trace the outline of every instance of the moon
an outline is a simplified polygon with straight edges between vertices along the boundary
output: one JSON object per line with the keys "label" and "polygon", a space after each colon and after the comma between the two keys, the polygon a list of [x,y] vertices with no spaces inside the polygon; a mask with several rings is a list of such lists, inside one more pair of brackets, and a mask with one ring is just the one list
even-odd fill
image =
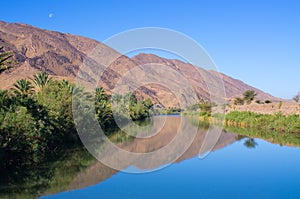
{"label": "moon", "polygon": [[50,19],[51,18],[53,17],[53,13],[51,13],[48,15]]}

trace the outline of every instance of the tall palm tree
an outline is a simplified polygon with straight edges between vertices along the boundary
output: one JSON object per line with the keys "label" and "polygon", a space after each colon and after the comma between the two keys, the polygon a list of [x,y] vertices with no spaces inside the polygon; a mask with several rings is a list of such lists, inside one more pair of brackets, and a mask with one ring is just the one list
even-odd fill
{"label": "tall palm tree", "polygon": [[13,53],[9,51],[7,52],[1,52],[3,51],[3,47],[0,47],[0,73],[1,73],[6,70],[13,67],[16,63],[17,62],[11,59],[13,57]]}
{"label": "tall palm tree", "polygon": [[41,89],[52,81],[52,77],[49,78],[49,74],[48,74],[45,72],[41,72],[37,73],[36,75],[34,75],[32,80],[36,86],[40,89]]}
{"label": "tall palm tree", "polygon": [[95,89],[95,104],[96,114],[101,127],[107,127],[111,122],[112,118],[112,114],[111,105],[108,101],[108,96],[105,91],[102,87],[99,87]]}
{"label": "tall palm tree", "polygon": [[31,83],[31,82],[25,79],[19,79],[21,80],[17,80],[17,81],[13,86],[15,87],[13,88],[12,89],[15,95],[23,97],[25,97],[32,94],[33,93],[34,93],[33,87],[34,88]]}
{"label": "tall palm tree", "polygon": [[99,87],[95,89],[96,101],[100,101],[104,100],[107,101],[108,97],[105,91],[102,87]]}

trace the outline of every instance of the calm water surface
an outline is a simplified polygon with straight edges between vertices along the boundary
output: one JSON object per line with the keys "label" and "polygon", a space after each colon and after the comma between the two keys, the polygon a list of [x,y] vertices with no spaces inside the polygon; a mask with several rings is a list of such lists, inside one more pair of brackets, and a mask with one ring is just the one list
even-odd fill
{"label": "calm water surface", "polygon": [[[199,134],[189,149],[174,163],[160,170],[142,174],[133,174],[121,172],[111,169],[96,161],[90,161],[83,169],[72,171],[76,161],[71,161],[66,165],[61,166],[60,170],[65,170],[57,175],[53,175],[52,184],[55,187],[53,181],[65,178],[71,178],[66,182],[57,182],[56,188],[46,189],[39,194],[44,199],[77,198],[171,198],[300,198],[300,149],[296,146],[282,146],[257,138],[252,139],[229,132],[223,132],[218,142],[211,153],[202,160],[197,156],[204,137],[200,134],[205,131],[199,130]],[[175,128],[180,117],[171,116],[167,129],[162,129],[168,137],[172,137],[170,129]],[[138,147],[140,141],[132,140],[125,145],[131,150],[131,143],[134,148]],[[157,146],[152,142],[152,148]]]}

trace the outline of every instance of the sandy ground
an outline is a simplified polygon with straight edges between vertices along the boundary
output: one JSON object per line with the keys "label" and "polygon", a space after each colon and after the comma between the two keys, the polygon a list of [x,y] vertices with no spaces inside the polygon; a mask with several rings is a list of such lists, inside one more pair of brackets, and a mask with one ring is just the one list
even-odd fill
{"label": "sandy ground", "polygon": [[248,105],[234,105],[232,104],[227,106],[225,111],[228,113],[234,111],[247,111],[264,114],[272,114],[281,113],[285,115],[298,114],[299,116],[300,112],[300,103],[295,102],[291,101],[282,101],[282,105],[280,107],[280,102],[275,102],[268,104],[258,104],[254,102]]}

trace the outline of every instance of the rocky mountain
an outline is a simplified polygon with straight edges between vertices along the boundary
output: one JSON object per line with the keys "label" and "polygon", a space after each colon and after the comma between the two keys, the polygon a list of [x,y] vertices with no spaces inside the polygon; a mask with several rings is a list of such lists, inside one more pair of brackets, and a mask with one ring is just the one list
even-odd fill
{"label": "rocky mountain", "polygon": [[[39,71],[46,71],[52,76],[57,79],[65,79],[74,81],[81,66],[87,63],[90,63],[86,71],[81,71],[83,75],[105,88],[109,93],[115,88],[117,84],[123,83],[121,90],[126,91],[139,87],[136,92],[137,96],[141,98],[146,97],[150,97],[155,103],[160,104],[166,107],[174,107],[180,104],[170,89],[159,82],[169,82],[172,87],[180,87],[184,86],[184,82],[175,74],[172,76],[163,76],[157,71],[150,67],[146,68],[140,66],[145,65],[163,65],[175,71],[180,75],[185,77],[196,93],[196,98],[200,98],[209,99],[210,95],[208,89],[206,79],[213,79],[218,76],[223,79],[227,99],[242,95],[245,90],[255,90],[258,94],[257,98],[264,100],[268,99],[276,101],[276,98],[258,89],[252,87],[240,81],[220,73],[213,71],[209,71],[178,60],[167,59],[151,54],[140,54],[131,58],[121,55],[114,50],[100,42],[79,36],[40,29],[29,25],[16,23],[7,23],[0,20],[0,46],[4,46],[4,50],[8,50],[13,51],[18,64],[15,68],[5,72],[0,75],[0,88],[5,89],[10,88],[17,79],[30,77]],[[101,74],[101,78],[87,71],[94,71],[100,59],[101,64],[106,63],[107,67]],[[156,84],[138,85],[138,81],[147,78],[151,81],[155,79]],[[96,48],[97,49],[98,57],[91,56]],[[132,71],[136,72],[131,75]],[[110,60],[114,60],[109,64]]]}

